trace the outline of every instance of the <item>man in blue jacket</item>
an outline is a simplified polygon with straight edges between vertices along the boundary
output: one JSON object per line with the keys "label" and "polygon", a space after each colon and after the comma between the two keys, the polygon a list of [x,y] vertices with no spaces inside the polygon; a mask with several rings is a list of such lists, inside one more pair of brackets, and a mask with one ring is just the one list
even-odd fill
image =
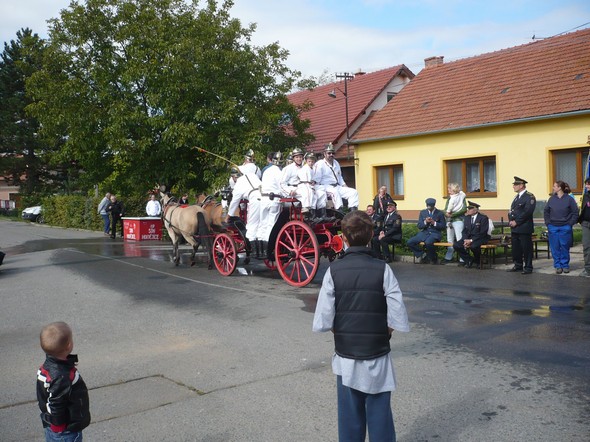
{"label": "man in blue jacket", "polygon": [[[420,232],[407,241],[407,245],[413,252],[416,258],[420,258],[419,263],[426,263],[437,264],[438,262],[434,242],[440,242],[442,237],[442,233],[446,228],[446,222],[444,213],[436,208],[436,200],[433,198],[428,198],[425,202],[427,207],[420,212],[417,225]],[[424,242],[426,253],[423,252],[419,242]]]}

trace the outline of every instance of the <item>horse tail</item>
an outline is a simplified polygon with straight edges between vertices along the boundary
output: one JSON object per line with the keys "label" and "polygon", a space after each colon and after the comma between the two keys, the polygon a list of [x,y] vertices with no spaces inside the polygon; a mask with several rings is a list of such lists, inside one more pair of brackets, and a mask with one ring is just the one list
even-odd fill
{"label": "horse tail", "polygon": [[197,211],[198,229],[198,235],[202,237],[206,237],[206,236],[210,235],[210,231],[209,227],[205,218],[204,212],[200,211],[198,213]]}

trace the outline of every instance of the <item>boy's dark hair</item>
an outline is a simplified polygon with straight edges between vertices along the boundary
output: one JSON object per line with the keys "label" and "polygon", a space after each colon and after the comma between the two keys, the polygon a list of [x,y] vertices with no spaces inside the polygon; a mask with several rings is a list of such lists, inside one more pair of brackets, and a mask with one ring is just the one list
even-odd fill
{"label": "boy's dark hair", "polygon": [[590,177],[585,180],[585,184],[590,184]]}
{"label": "boy's dark hair", "polygon": [[343,219],[341,224],[343,233],[346,237],[350,246],[366,246],[372,238],[373,234],[373,223],[370,217],[365,212],[356,210],[348,213]]}

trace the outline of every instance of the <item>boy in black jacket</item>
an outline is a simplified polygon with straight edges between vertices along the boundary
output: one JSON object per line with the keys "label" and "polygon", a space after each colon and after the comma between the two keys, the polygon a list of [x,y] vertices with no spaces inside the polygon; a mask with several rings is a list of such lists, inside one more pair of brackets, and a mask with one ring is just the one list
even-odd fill
{"label": "boy in black jacket", "polygon": [[46,442],[54,441],[77,442],[82,441],[82,430],[89,425],[90,419],[88,391],[85,383],[77,370],[76,365],[78,360],[77,355],[70,354],[73,349],[73,339],[71,327],[64,322],[54,322],[44,327],[40,335],[40,344],[46,355],[45,361],[37,373],[37,394],[38,404],[41,411],[41,418],[45,432]]}

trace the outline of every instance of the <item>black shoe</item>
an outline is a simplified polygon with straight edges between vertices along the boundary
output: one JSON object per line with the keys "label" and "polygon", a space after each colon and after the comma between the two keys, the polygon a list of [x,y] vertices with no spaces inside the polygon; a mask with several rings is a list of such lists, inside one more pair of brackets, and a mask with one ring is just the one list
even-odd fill
{"label": "black shoe", "polygon": [[528,274],[532,274],[533,272],[534,271],[530,270],[525,269],[524,271],[523,269],[521,273],[524,275]]}
{"label": "black shoe", "polygon": [[433,259],[435,260],[430,261],[430,264],[437,265],[439,264],[439,262],[438,258]]}
{"label": "black shoe", "polygon": [[117,238],[113,235],[110,236],[112,240],[113,239]]}
{"label": "black shoe", "polygon": [[514,267],[512,268],[507,270],[507,272],[522,272],[523,270],[523,268]]}
{"label": "black shoe", "polygon": [[465,262],[465,267],[468,268],[472,268],[473,264],[474,264],[473,260],[469,260]]}

